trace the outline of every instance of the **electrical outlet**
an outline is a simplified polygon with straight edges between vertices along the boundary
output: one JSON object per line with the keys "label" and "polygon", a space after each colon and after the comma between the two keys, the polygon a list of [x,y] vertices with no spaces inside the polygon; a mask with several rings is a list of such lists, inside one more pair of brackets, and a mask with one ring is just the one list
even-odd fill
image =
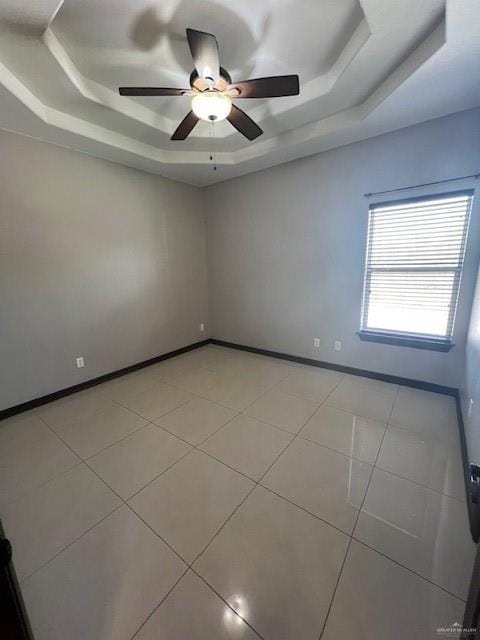
{"label": "electrical outlet", "polygon": [[77,368],[83,368],[85,365],[84,361],[84,357],[77,357],[76,360],[76,364]]}
{"label": "electrical outlet", "polygon": [[472,414],[474,402],[473,398],[470,398],[469,401],[468,408],[467,417],[470,418]]}
{"label": "electrical outlet", "polygon": [[205,328],[205,327],[204,323],[200,323],[199,327],[200,331],[200,332],[204,332]]}
{"label": "electrical outlet", "polygon": [[342,349],[342,342],[340,341],[335,341],[334,343],[334,347],[335,351],[341,351]]}
{"label": "electrical outlet", "polygon": [[318,338],[314,338],[313,340],[313,344],[314,348],[319,348],[320,346],[320,339]]}

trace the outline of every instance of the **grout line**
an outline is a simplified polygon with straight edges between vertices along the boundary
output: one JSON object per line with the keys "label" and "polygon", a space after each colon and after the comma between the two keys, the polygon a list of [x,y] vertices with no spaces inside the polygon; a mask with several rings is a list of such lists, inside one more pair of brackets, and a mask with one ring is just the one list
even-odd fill
{"label": "grout line", "polygon": [[444,497],[454,500],[463,504],[466,504],[466,500],[440,491],[429,486],[413,480],[407,477],[400,474],[384,468],[377,465],[375,465],[375,469],[411,483],[426,490],[426,491],[430,491]]}
{"label": "grout line", "polygon": [[145,429],[145,428],[153,423],[150,422],[144,419],[146,423],[141,425],[132,431],[121,437],[114,442],[104,446],[100,449],[89,455],[84,457],[77,453],[81,458],[83,462],[90,460],[98,455],[111,448],[111,447],[124,441]]}
{"label": "grout line", "polygon": [[299,439],[324,448],[334,453],[337,453],[343,456],[365,465],[373,466],[374,462],[369,462],[354,455],[349,455],[344,452],[317,441],[300,434],[297,434]]}
{"label": "grout line", "polygon": [[245,473],[236,469],[227,463],[218,458],[213,454],[200,448],[195,448],[196,450],[205,455],[206,455],[214,461],[221,464],[229,469],[234,472],[242,476],[246,479],[255,484],[259,483],[256,479],[249,476]]}
{"label": "grout line", "polygon": [[182,564],[186,565],[187,569],[190,567],[190,563],[183,558],[166,539],[163,538],[142,516],[138,514],[128,502],[124,502],[125,506],[129,508],[129,509],[148,529],[168,547],[182,563]]}
{"label": "grout line", "polygon": [[74,464],[58,473],[55,474],[47,479],[32,487],[27,488],[15,497],[11,499],[6,499],[5,502],[2,501],[1,507],[6,509],[15,504],[23,499],[28,495],[34,491],[41,489],[58,478],[68,473],[81,466],[83,461],[77,454],[78,461]]}
{"label": "grout line", "polygon": [[198,578],[202,580],[208,588],[214,592],[221,601],[237,616],[254,632],[256,636],[262,640],[265,640],[258,630],[254,628],[248,620],[242,617],[214,587],[208,583],[206,579],[191,565],[190,569]]}
{"label": "grout line", "polygon": [[129,496],[125,501],[127,503],[150,485],[159,478],[166,473],[179,462],[189,455],[194,449],[190,444],[190,449],[181,456],[174,461],[139,489]]}
{"label": "grout line", "polygon": [[450,596],[455,598],[463,603],[467,602],[463,598],[440,585],[427,578],[421,574],[407,566],[387,555],[383,552],[371,546],[364,541],[352,535],[352,541],[353,541],[366,547],[372,551],[385,558],[394,564],[411,573],[422,580],[428,583],[434,587],[444,592]]}
{"label": "grout line", "polygon": [[293,506],[303,511],[331,528],[336,529],[339,533],[348,538],[352,537],[352,534],[347,532],[343,530],[338,526],[316,514],[310,511],[306,508],[294,502],[290,499],[280,494],[273,489],[259,482],[259,486],[268,492],[273,494],[276,496],[289,503]]}
{"label": "grout line", "polygon": [[[202,445],[210,438],[216,434],[241,414],[237,412],[234,412],[234,415],[231,417],[224,423],[217,428],[210,434],[205,438],[196,444],[191,443],[175,433],[171,432],[166,426],[161,425],[156,422],[152,423],[157,427],[176,437],[187,444],[197,449]],[[226,409],[222,405],[217,405],[223,409]]]}
{"label": "grout line", "polygon": [[122,501],[120,503],[85,530],[75,538],[59,550],[52,556],[42,564],[36,568],[27,575],[21,579],[19,581],[21,585],[28,580],[38,572],[43,569],[54,560],[67,549],[79,540],[93,529],[99,525],[110,516],[125,505]]}
{"label": "grout line", "polygon": [[148,621],[154,614],[174,590],[189,570],[189,567],[187,566],[176,582],[170,588],[165,595],[155,607],[145,619],[136,630],[130,638],[130,640],[134,640],[135,637]]}
{"label": "grout line", "polygon": [[[330,602],[319,637],[319,640],[321,640],[325,631],[333,604],[343,572],[350,550],[354,533],[368,493],[375,468],[376,463],[381,450],[387,429],[385,428],[375,460],[371,470],[369,479],[364,494],[363,498],[359,507],[357,513],[347,547],[346,551],[337,579]],[[399,392],[399,387],[397,387],[397,391],[393,400],[387,422],[387,426],[391,417]]]}

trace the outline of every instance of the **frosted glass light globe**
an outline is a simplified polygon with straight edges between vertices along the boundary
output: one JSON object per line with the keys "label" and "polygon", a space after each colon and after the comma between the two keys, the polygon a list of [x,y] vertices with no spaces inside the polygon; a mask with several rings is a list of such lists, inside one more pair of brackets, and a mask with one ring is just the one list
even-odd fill
{"label": "frosted glass light globe", "polygon": [[192,110],[200,119],[213,122],[224,120],[230,113],[232,104],[231,99],[227,96],[219,92],[213,91],[208,91],[195,95],[192,100]]}

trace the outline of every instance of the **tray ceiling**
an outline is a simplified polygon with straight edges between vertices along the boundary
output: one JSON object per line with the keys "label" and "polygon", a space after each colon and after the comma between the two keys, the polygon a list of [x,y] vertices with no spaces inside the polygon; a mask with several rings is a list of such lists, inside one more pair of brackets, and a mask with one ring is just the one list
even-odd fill
{"label": "tray ceiling", "polygon": [[[243,0],[148,0],[37,0],[34,7],[26,0],[0,0],[0,126],[185,182],[204,185],[434,117],[480,104],[477,67],[480,50],[480,12],[477,0],[401,0]],[[240,100],[237,104],[259,123],[265,133],[251,144],[224,122],[216,124],[213,143],[209,124],[201,122],[185,142],[172,142],[169,137],[190,108],[189,98],[129,98],[118,96],[119,85],[187,86],[192,65],[185,36],[186,26],[215,33],[219,42],[221,63],[235,80],[279,74],[299,73],[301,85],[301,96],[266,100]],[[213,172],[209,156],[214,145],[218,170]]]}

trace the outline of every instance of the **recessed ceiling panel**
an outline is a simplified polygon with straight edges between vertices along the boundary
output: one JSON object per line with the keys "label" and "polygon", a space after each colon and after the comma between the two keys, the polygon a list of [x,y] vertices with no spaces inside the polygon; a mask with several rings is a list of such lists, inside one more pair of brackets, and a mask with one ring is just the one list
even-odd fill
{"label": "recessed ceiling panel", "polygon": [[[429,62],[427,80],[434,88],[448,81],[440,72],[454,59],[457,72],[451,105],[475,106],[472,74],[458,77],[458,68],[470,69],[476,51],[474,43],[480,41],[480,14],[477,0],[451,2],[447,41],[444,0],[404,0],[400,3],[377,0],[117,0],[41,0],[33,4],[27,0],[0,0],[0,83],[46,125],[35,129],[52,130],[52,138],[78,139],[78,148],[102,149],[102,156],[114,159],[193,182],[212,182],[209,154],[216,148],[218,169],[215,179],[222,179],[222,166],[228,177],[314,151],[337,139],[341,145],[354,130],[354,137],[371,131],[376,112],[383,128],[398,96]],[[190,108],[189,97],[137,98],[119,96],[118,86],[186,86],[193,67],[185,35],[187,26],[216,34],[222,64],[235,80],[282,74],[299,74],[301,83],[300,96],[259,100],[239,100],[237,104],[263,128],[263,135],[249,143],[226,122],[215,124],[213,141],[209,124],[200,122],[184,142],[172,142],[169,137]],[[448,101],[430,100],[427,86],[423,95],[411,95],[409,120],[415,119],[415,111],[441,115],[448,109]],[[19,119],[19,130],[28,129],[25,118]],[[11,127],[13,116],[0,116]],[[386,115],[381,109],[384,103],[389,105]]]}

